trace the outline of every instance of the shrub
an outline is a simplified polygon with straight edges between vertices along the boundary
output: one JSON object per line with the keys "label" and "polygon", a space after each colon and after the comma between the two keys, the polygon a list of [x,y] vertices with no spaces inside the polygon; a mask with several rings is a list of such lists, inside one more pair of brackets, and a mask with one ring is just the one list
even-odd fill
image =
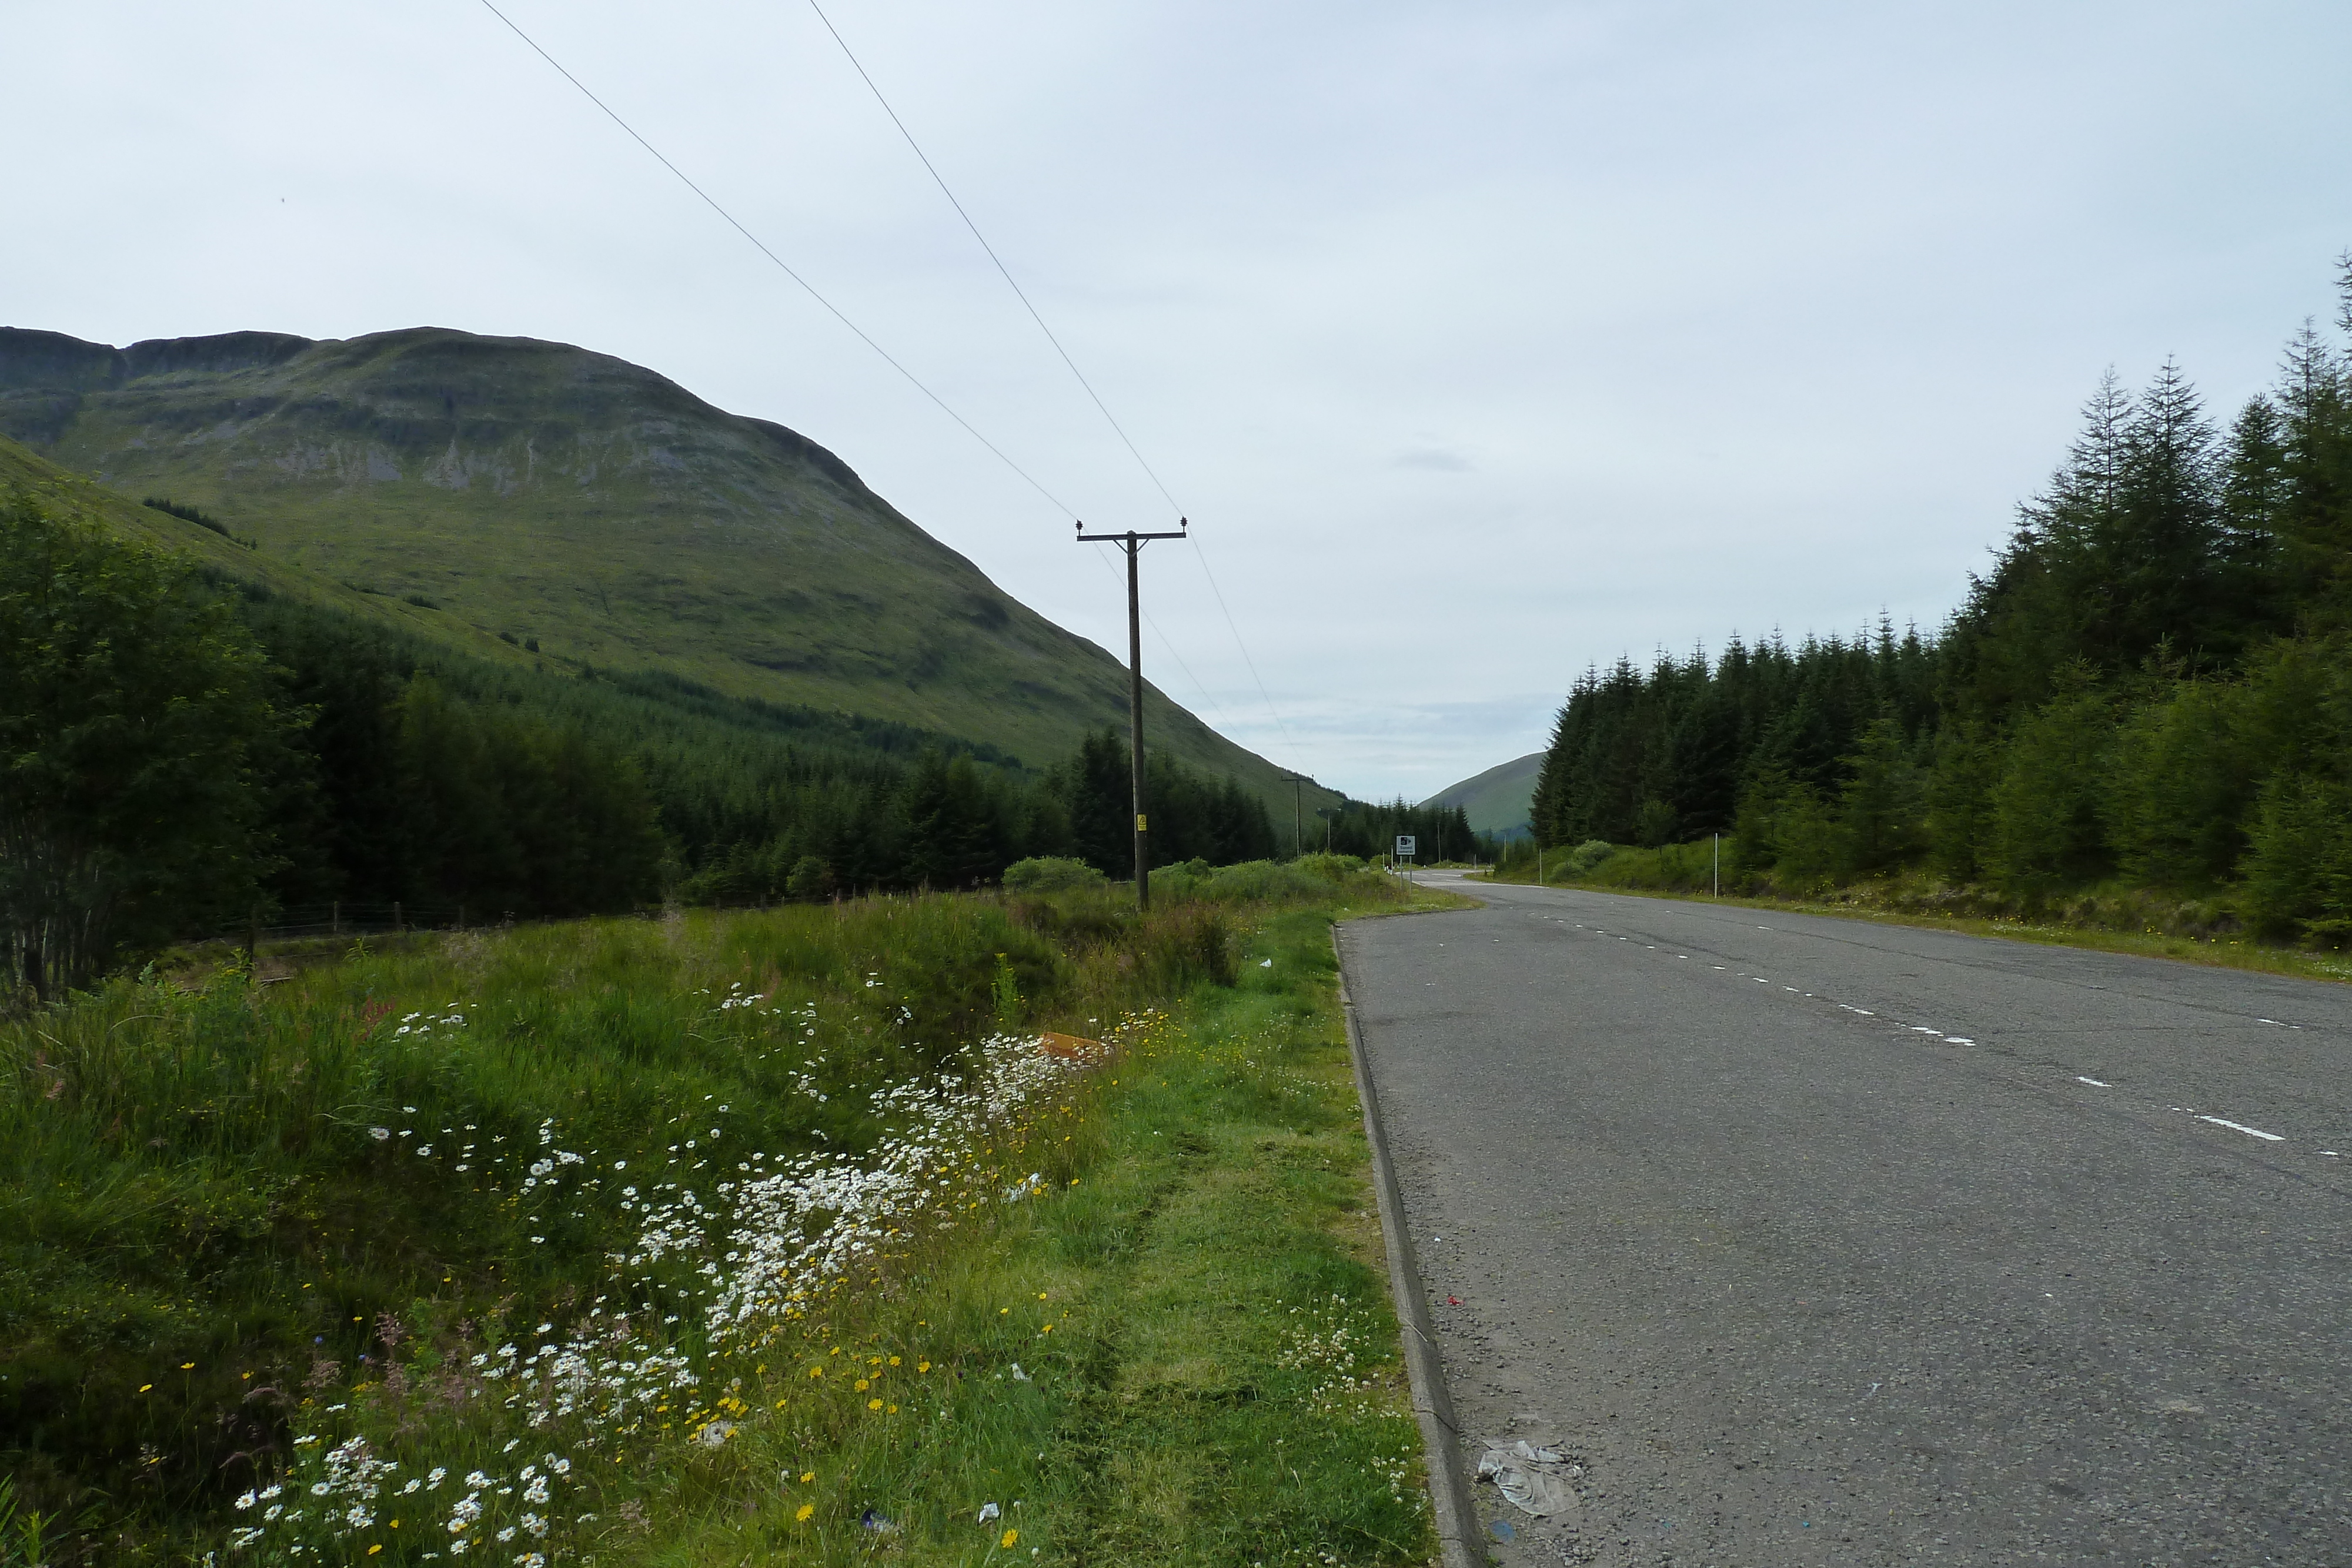
{"label": "shrub", "polygon": [[1261,859],[1220,868],[1195,895],[1220,902],[1237,902],[1323,897],[1328,894],[1331,883],[1327,878],[1297,870],[1295,866]]}
{"label": "shrub", "polygon": [[1617,853],[1617,847],[1602,840],[1595,839],[1587,841],[1570,852],[1564,862],[1566,870],[1572,874],[1587,874]]}
{"label": "shrub", "polygon": [[1291,862],[1294,870],[1307,874],[1324,877],[1335,882],[1367,869],[1367,862],[1358,857],[1343,854],[1310,853],[1300,857]]}
{"label": "shrub", "polygon": [[1005,890],[1020,893],[1048,893],[1108,883],[1104,873],[1079,860],[1047,856],[1024,859],[1007,866],[1002,881]]}

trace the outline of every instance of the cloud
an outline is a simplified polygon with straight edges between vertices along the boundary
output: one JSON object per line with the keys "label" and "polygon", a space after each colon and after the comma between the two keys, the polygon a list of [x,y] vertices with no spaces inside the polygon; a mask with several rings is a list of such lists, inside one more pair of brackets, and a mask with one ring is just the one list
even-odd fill
{"label": "cloud", "polygon": [[1470,460],[1458,453],[1442,448],[1418,448],[1402,453],[1394,461],[1394,466],[1447,472],[1469,472],[1474,466]]}

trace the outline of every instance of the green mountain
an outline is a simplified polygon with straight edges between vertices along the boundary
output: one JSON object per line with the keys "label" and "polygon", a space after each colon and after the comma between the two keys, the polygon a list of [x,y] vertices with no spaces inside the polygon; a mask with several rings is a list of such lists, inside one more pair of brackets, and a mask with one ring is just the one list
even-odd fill
{"label": "green mountain", "polygon": [[[730,695],[883,719],[994,747],[1035,767],[1070,754],[1087,731],[1126,724],[1125,674],[1118,659],[1028,610],[880,498],[835,455],[783,426],[717,410],[652,371],[568,345],[425,328],[324,342],[262,331],[142,342],[123,350],[47,332],[0,328],[0,434],[129,497],[163,497],[209,516],[252,548],[150,508],[129,507],[125,521],[287,595],[327,600],[473,653],[564,668],[677,675]],[[1195,768],[1234,776],[1287,814],[1290,792],[1276,766],[1227,740],[1153,689],[1145,701],[1150,739]]]}
{"label": "green mountain", "polygon": [[1423,807],[1461,807],[1474,831],[1505,839],[1525,836],[1530,830],[1533,797],[1537,779],[1544,761],[1544,754],[1539,752],[1505,762],[1445,789],[1423,802]]}

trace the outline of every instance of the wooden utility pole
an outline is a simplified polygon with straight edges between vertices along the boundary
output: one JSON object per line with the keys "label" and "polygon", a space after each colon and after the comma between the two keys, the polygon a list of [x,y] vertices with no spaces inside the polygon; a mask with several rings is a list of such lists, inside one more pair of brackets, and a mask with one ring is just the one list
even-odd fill
{"label": "wooden utility pole", "polygon": [[1300,798],[1300,789],[1304,782],[1312,781],[1305,776],[1290,773],[1284,776],[1294,787],[1294,859],[1303,855],[1303,825]]}
{"label": "wooden utility pole", "polygon": [[1131,768],[1135,878],[1139,910],[1149,910],[1149,897],[1145,762],[1142,707],[1143,685],[1140,666],[1139,554],[1144,544],[1154,539],[1180,539],[1188,538],[1188,520],[1180,517],[1180,532],[1143,533],[1132,530],[1118,534],[1086,535],[1083,521],[1076,524],[1078,542],[1110,542],[1120,545],[1127,556],[1127,582],[1130,650],[1129,676]]}

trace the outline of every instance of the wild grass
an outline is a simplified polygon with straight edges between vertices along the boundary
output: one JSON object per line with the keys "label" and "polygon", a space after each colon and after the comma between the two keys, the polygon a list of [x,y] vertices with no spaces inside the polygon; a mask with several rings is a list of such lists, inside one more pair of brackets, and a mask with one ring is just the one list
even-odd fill
{"label": "wild grass", "polygon": [[[1757,891],[1714,895],[1712,847],[1706,840],[1651,849],[1615,847],[1601,857],[1557,850],[1546,869],[1548,884],[1821,914],[2040,943],[2176,959],[2252,971],[2336,981],[2352,980],[2352,958],[2343,953],[2261,940],[2237,916],[2228,890],[2207,889],[2201,895],[2119,884],[2081,889],[2053,897],[2024,899],[1978,887],[1959,887],[1918,872],[1871,878],[1829,888],[1775,892],[1767,877]],[[1498,873],[1496,880],[1533,883],[1536,862],[1530,858]],[[1725,870],[1725,886],[1734,886],[1733,872]]]}
{"label": "wild grass", "polygon": [[[1287,908],[1394,903],[1386,879],[1256,878],[1254,903],[1219,903],[1214,882],[1139,920],[1103,892],[1008,902],[951,897],[473,934],[394,954],[352,953],[268,985],[232,967],[189,988],[149,976],[0,1028],[0,1395],[16,1516],[43,1515],[46,1563],[632,1561],[846,1560],[886,1542],[918,1561],[1076,1560],[1173,1508],[1191,1520],[1171,1561],[1240,1561],[1218,1541],[1347,1539],[1337,1561],[1389,1562],[1419,1550],[1405,1484],[1412,1444],[1403,1408],[1362,1405],[1360,1440],[1309,1439],[1334,1418],[1297,1390],[1373,1375],[1394,1341],[1376,1281],[1328,1225],[1361,1199],[1349,1098],[1305,915],[1254,967],[1243,926]],[[1295,1306],[1349,1348],[1311,1373],[1279,1364]],[[1036,1026],[1112,1041],[1112,1065],[1037,1054]],[[1236,1456],[1261,1416],[1306,1465]]]}

